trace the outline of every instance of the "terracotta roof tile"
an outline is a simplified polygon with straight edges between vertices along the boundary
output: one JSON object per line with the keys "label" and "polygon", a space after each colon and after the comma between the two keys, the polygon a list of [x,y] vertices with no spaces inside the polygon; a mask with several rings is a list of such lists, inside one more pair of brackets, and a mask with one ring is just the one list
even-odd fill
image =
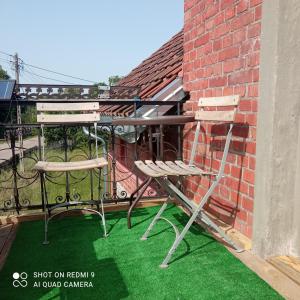
{"label": "terracotta roof tile", "polygon": [[[182,30],[174,36],[148,58],[143,61],[140,65],[135,68],[117,84],[120,86],[137,86],[141,88],[140,92],[140,96],[142,99],[151,97],[161,89],[163,88],[180,74],[182,70],[183,52],[183,32]],[[166,80],[171,78],[172,80]],[[157,87],[161,88],[157,89]]]}
{"label": "terracotta roof tile", "polygon": [[[139,97],[142,99],[150,98],[160,91],[175,79],[182,74],[183,48],[183,30],[182,30],[174,36],[148,58],[135,68],[126,76],[122,80],[118,82],[118,87],[125,88],[124,93],[124,97],[120,91],[116,89],[115,98],[124,98],[130,94],[125,87],[137,87],[139,90]],[[119,105],[109,106],[105,105],[100,108],[100,113],[103,115],[118,116],[127,116],[133,113],[133,106],[123,106]]]}

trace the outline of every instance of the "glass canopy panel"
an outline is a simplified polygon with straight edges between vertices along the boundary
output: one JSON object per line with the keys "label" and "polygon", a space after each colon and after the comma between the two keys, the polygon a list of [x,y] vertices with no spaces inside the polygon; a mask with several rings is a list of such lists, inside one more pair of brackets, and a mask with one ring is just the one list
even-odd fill
{"label": "glass canopy panel", "polygon": [[15,80],[0,80],[0,100],[10,100],[12,97],[16,82]]}

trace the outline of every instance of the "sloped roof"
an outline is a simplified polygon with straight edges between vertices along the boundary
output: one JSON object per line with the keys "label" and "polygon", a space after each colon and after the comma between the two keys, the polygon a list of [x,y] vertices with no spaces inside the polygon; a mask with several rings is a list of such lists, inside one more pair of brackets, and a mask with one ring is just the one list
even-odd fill
{"label": "sloped roof", "polygon": [[182,30],[174,36],[149,57],[145,60],[120,81],[118,83],[119,86],[136,86],[140,87],[140,99],[150,98],[179,76],[182,70],[183,54],[183,30]]}

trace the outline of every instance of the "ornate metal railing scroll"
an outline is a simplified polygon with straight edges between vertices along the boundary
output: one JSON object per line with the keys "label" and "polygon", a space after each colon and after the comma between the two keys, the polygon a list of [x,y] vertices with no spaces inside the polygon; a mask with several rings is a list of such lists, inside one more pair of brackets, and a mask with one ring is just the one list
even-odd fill
{"label": "ornate metal railing scroll", "polygon": [[[68,172],[67,174],[63,172],[47,173],[46,178],[49,205],[64,203],[67,199],[83,201],[97,199],[98,195],[104,198],[104,203],[115,203],[129,201],[131,191],[136,189],[143,179],[134,165],[134,161],[138,159],[155,159],[157,155],[157,149],[160,149],[160,134],[166,135],[168,128],[164,134],[155,129],[140,131],[134,143],[128,143],[121,138],[124,131],[124,126],[112,126],[111,119],[98,124],[98,156],[104,156],[108,162],[108,168],[99,170]],[[40,124],[0,124],[5,131],[5,138],[0,143],[0,214],[6,211],[19,213],[24,210],[41,210],[43,206],[41,191],[40,175],[33,168],[36,162],[41,159],[41,150],[39,146]],[[93,137],[93,124],[71,124],[64,128],[54,125],[45,125],[44,131],[46,140],[45,157],[47,161],[72,161],[88,159],[96,156],[96,149]],[[46,93],[43,89],[26,91],[22,94],[31,99],[47,96],[47,102],[52,96],[58,99],[53,86]],[[18,135],[20,130],[27,134],[23,148],[24,153],[23,168],[20,168],[19,155]],[[179,148],[166,141],[163,148],[167,157],[173,156],[178,157]],[[145,198],[155,198],[163,196],[162,191],[154,185],[145,193]],[[107,100],[106,105],[122,105],[122,101]],[[83,89],[81,97],[91,92]],[[136,107],[136,102],[132,101],[131,105]],[[34,105],[29,100],[26,105]],[[138,105],[147,105],[146,101]],[[63,98],[63,92],[59,95]],[[126,107],[131,104],[126,103]],[[149,131],[154,134],[149,135]]]}

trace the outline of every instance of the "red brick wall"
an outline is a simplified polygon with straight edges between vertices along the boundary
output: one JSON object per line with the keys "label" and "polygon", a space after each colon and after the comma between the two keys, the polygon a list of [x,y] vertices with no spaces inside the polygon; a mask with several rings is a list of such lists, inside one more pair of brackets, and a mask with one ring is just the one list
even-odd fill
{"label": "red brick wall", "polygon": [[[210,201],[208,209],[250,238],[252,234],[252,220],[254,191],[256,132],[256,119],[258,90],[261,18],[262,0],[185,0],[184,41],[184,54],[183,75],[185,89],[190,92],[191,98],[185,105],[185,111],[195,111],[197,107],[197,99],[203,97],[239,94],[241,98],[239,109],[236,119],[237,125],[234,130],[234,141],[231,146],[225,171],[227,178],[223,179]],[[209,124],[204,124],[204,132],[201,138],[196,159],[197,164],[208,169],[217,170],[220,164],[222,132],[224,128],[216,127],[210,128]],[[186,191],[198,202],[211,182],[207,178],[194,178],[186,182]],[[184,158],[189,159],[192,144],[194,128],[186,127],[184,143]],[[218,136],[213,139],[209,133],[211,128]]]}

